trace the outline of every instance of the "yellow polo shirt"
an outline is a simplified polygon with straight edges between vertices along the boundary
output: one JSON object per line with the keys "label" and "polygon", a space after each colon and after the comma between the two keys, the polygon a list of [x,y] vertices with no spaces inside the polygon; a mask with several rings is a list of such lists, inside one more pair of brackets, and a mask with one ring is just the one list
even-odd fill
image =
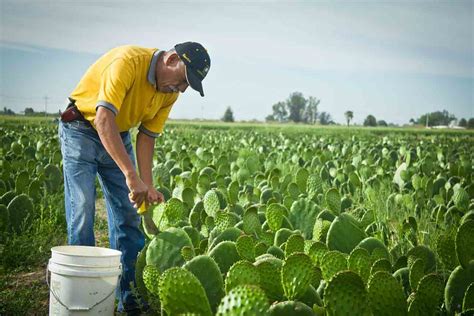
{"label": "yellow polo shirt", "polygon": [[98,59],[86,72],[70,96],[75,102],[79,110],[83,115],[93,126],[97,107],[103,106],[115,113],[115,120],[120,132],[126,131],[140,124],[139,130],[152,137],[158,137],[163,131],[164,125],[169,115],[171,109],[178,97],[179,93],[163,93],[156,90],[155,68],[161,51],[154,48],[146,48],[135,46],[121,46],[111,50]]}

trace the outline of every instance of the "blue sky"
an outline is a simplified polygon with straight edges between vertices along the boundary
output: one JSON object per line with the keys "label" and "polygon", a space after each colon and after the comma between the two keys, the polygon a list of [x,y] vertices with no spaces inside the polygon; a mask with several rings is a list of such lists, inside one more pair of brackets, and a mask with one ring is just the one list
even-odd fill
{"label": "blue sky", "polygon": [[130,44],[169,49],[176,43],[190,40],[200,42],[207,47],[212,59],[211,70],[204,83],[206,97],[201,98],[197,92],[189,90],[179,98],[171,113],[171,118],[220,118],[227,106],[231,106],[237,120],[263,119],[270,113],[272,105],[287,98],[291,92],[298,91],[321,100],[319,110],[329,112],[336,122],[344,122],[344,111],[354,111],[355,122],[361,123],[369,113],[377,118],[401,124],[426,112],[445,109],[459,117],[474,117],[474,10],[472,1],[350,1],[313,1],[309,2],[261,1],[206,2],[200,1],[153,2],[133,1],[1,1],[0,5],[0,107],[7,106],[18,112],[31,105],[38,111],[44,109],[44,96],[48,96],[48,112],[64,108],[64,101],[91,63],[109,49],[119,45]]}

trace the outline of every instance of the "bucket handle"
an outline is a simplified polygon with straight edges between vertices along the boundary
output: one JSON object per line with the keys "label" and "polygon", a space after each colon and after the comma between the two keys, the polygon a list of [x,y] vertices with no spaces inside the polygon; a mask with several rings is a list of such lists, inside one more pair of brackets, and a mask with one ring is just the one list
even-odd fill
{"label": "bucket handle", "polygon": [[[102,299],[96,303],[89,307],[69,307],[64,304],[59,298],[54,291],[50,285],[49,280],[49,262],[46,268],[46,281],[49,291],[60,304],[69,311],[89,311],[106,300],[115,292],[116,288],[115,288],[106,296]],[[117,282],[118,284],[120,277],[120,274]]]}

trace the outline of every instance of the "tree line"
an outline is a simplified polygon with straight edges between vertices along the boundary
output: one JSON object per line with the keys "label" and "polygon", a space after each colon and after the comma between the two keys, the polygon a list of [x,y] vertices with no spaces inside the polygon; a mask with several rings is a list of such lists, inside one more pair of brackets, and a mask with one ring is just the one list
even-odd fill
{"label": "tree line", "polygon": [[[330,113],[323,111],[319,113],[318,108],[321,101],[313,96],[306,97],[300,92],[292,92],[286,100],[275,103],[272,107],[272,113],[264,119],[268,122],[276,122],[283,123],[290,122],[308,124],[316,124],[325,125],[336,124],[333,120]],[[457,126],[468,128],[474,128],[474,118],[467,119],[462,118],[458,121],[455,115],[445,110],[423,114],[417,119],[410,119],[409,123],[418,125],[435,126],[444,125],[448,126],[453,122],[457,122]],[[383,127],[396,125],[392,123],[388,123],[384,120],[377,120],[373,114],[368,114],[363,122],[363,126],[373,127],[378,126]],[[234,116],[231,107],[228,106],[221,120],[225,122],[234,122]],[[354,112],[348,109],[344,114],[347,126],[349,126],[354,117]]]}

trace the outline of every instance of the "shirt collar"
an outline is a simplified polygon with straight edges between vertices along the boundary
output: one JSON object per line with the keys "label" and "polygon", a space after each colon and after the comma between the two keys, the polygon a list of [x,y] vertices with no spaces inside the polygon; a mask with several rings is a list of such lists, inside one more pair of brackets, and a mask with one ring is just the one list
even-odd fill
{"label": "shirt collar", "polygon": [[163,51],[157,50],[156,50],[153,55],[152,58],[148,72],[147,78],[149,83],[156,89],[156,65],[159,57]]}

